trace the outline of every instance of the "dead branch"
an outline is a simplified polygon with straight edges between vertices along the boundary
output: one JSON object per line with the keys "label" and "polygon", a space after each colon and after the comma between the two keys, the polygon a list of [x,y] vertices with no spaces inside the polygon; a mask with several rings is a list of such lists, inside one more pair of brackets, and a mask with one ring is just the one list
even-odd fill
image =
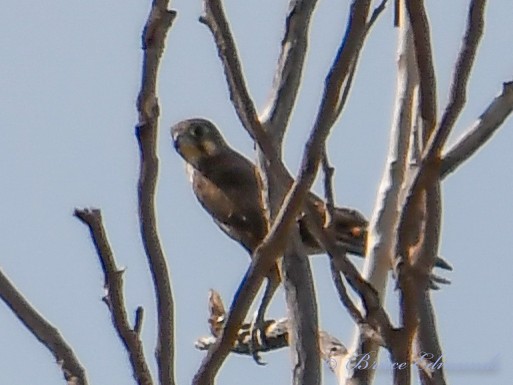
{"label": "dead branch", "polygon": [[[304,247],[299,239],[298,231],[295,227],[289,237],[295,241],[288,242],[284,256],[280,264],[286,297],[287,308],[289,309],[289,341],[295,382],[315,384],[319,382],[320,372],[317,331],[318,327],[317,308],[311,270]],[[289,4],[289,12],[286,19],[285,32],[281,45],[281,50],[274,77],[270,96],[261,118],[264,127],[278,153],[281,153],[282,142],[298,93],[308,42],[308,26],[317,1],[310,0],[291,0]],[[267,205],[270,221],[275,220],[275,216],[279,211],[287,191],[285,180],[289,179],[288,173],[282,173],[285,177],[277,180],[268,166],[274,162],[257,146],[262,187],[263,200]],[[312,317],[304,317],[303,314],[310,314]]]}
{"label": "dead branch", "polygon": [[319,327],[318,310],[313,278],[309,259],[299,233],[299,229],[296,224],[291,230],[288,235],[289,240],[286,246],[285,252],[281,261],[281,269],[289,319],[289,328],[288,337],[291,353],[291,364],[293,368],[293,381],[302,384],[320,384],[321,370],[319,356],[320,349],[318,333]]}
{"label": "dead branch", "polygon": [[421,116],[423,120],[422,142],[425,142],[435,127],[437,111],[436,94],[436,82],[430,38],[431,37],[428,19],[425,9],[423,0],[405,0],[405,5],[412,31],[415,50],[416,61],[419,75]]}
{"label": "dead branch", "polygon": [[[432,175],[426,178],[426,187],[424,191],[424,218],[423,235],[418,245],[418,249],[412,259],[417,271],[414,287],[407,288],[409,294],[417,293],[414,295],[418,321],[418,329],[415,336],[415,348],[417,352],[430,352],[432,361],[441,360],[442,352],[434,323],[434,311],[431,305],[430,295],[428,289],[428,277],[436,259],[439,246],[442,209],[441,204],[441,190],[438,169],[430,165],[426,171]],[[433,146],[440,151],[432,156],[438,156],[466,101],[466,88],[478,46],[484,27],[484,11],[486,0],[471,1],[467,23],[467,28],[457,62],[454,69],[449,101],[440,123],[432,134],[436,142]],[[423,384],[445,384],[444,372],[443,367],[431,374],[419,366],[419,376]]]}
{"label": "dead branch", "polygon": [[348,294],[342,278],[340,275],[340,270],[336,266],[333,260],[334,259],[330,259],[330,266],[332,278],[338,293],[341,302],[348,311],[354,321],[358,326],[364,322],[364,318],[360,311],[350,298]]}
{"label": "dead branch", "polygon": [[106,293],[104,300],[110,312],[113,325],[127,352],[132,369],[134,379],[141,385],[152,385],[153,381],[144,353],[143,346],[135,327],[132,329],[128,320],[123,291],[123,275],[124,271],[119,269],[116,264],[113,252],[109,243],[104,227],[100,209],[76,209],[74,215],[82,222],[88,226],[94,246],[95,246],[104,275],[104,286]]}
{"label": "dead branch", "polygon": [[324,130],[320,129],[314,130],[305,148],[301,171],[288,194],[269,232],[261,244],[254,253],[252,261],[234,298],[223,333],[214,346],[209,350],[193,380],[193,384],[211,384],[224,360],[227,356],[252,302],[261,284],[265,274],[280,255],[283,255],[288,239],[287,235],[294,224],[303,204],[303,200],[308,192],[313,181],[320,161],[320,148],[328,132],[324,126]]}
{"label": "dead branch", "polygon": [[[358,45],[354,53],[354,57],[352,62],[344,85],[344,89],[341,94],[333,111],[331,119],[333,125],[341,114],[348,99],[355,74],[358,62],[360,52],[363,47],[364,42],[373,25],[384,10],[388,1],[389,0],[383,0],[373,11],[364,29],[364,33],[358,42]],[[345,42],[345,38],[342,42],[342,46]]]}
{"label": "dead branch", "polygon": [[324,194],[326,205],[328,215],[326,217],[325,226],[329,225],[333,219],[335,206],[334,191],[333,184],[333,180],[335,169],[330,163],[328,156],[327,148],[326,144],[323,149],[322,158],[322,168],[324,176]]}
{"label": "dead branch", "polygon": [[513,80],[503,84],[503,88],[501,94],[496,97],[467,132],[448,150],[443,154],[440,172],[442,178],[444,178],[455,170],[469,158],[490,139],[497,130],[513,111]]}
{"label": "dead branch", "polygon": [[303,66],[306,56],[308,45],[309,26],[311,17],[318,0],[294,0],[289,2],[289,11],[286,19],[285,28],[285,32],[281,44],[281,50],[274,76],[270,95],[263,112],[260,117],[261,124],[266,128],[266,132],[275,138],[276,143],[281,143],[288,124],[289,119],[292,112],[301,82],[301,78]]}
{"label": "dead branch", "polygon": [[[231,352],[243,355],[252,356],[256,350],[256,352],[268,352],[280,349],[289,346],[288,341],[288,318],[284,318],[277,320],[266,320],[262,331],[264,335],[259,338],[256,345],[253,345],[251,339],[251,324],[247,323],[242,325],[238,333]],[[209,350],[216,342],[216,337],[212,335],[212,336],[201,337],[196,340],[195,345],[196,349],[201,350]]]}
{"label": "dead branch", "polygon": [[64,339],[56,328],[40,315],[36,309],[32,307],[29,303],[0,270],[0,297],[13,312],[16,316],[25,326],[50,352],[55,358],[62,371],[64,378],[68,385],[87,385],[87,381],[85,369],[79,361],[72,349]]}
{"label": "dead branch", "polygon": [[166,36],[176,15],[174,11],[168,10],[168,0],[153,0],[151,9],[142,34],[142,41],[143,55],[141,89],[137,101],[137,108],[139,115],[139,120],[135,130],[140,150],[140,172],[138,184],[139,214],[141,235],[151,274],[157,303],[158,337],[155,353],[157,360],[159,380],[162,385],[170,385],[175,383],[174,376],[174,306],[169,274],[166,259],[158,235],[155,210],[155,193],[158,171],[158,161],[156,150],[159,110],[156,88],[159,64],[164,50]]}
{"label": "dead branch", "polygon": [[[237,338],[232,348],[232,352],[244,355],[252,355],[255,348],[258,352],[268,352],[289,346],[288,337],[290,326],[289,322],[287,318],[282,318],[277,320],[266,320],[263,330],[264,335],[256,341],[257,345],[252,345],[250,332],[251,324],[247,323],[243,324],[238,333]],[[199,338],[195,343],[195,347],[200,350],[207,350],[214,345],[219,334],[218,331],[223,329],[226,314],[222,299],[219,294],[214,290],[210,290],[209,295],[209,316],[208,321],[212,335]],[[329,365],[331,370],[335,368],[337,364],[336,360],[348,353],[344,346],[338,339],[323,331],[319,331],[319,345],[321,356],[325,362]]]}
{"label": "dead branch", "polygon": [[230,98],[238,116],[244,127],[249,134],[267,155],[269,159],[280,162],[279,158],[258,117],[253,101],[250,96],[242,73],[240,61],[238,57],[236,45],[230,30],[222,5],[221,0],[204,0],[203,4],[204,8],[204,13],[199,20],[209,28],[214,38],[218,52],[218,55],[222,62],[225,75],[229,90]]}
{"label": "dead branch", "polygon": [[456,64],[454,68],[449,100],[439,125],[437,129],[440,133],[440,141],[445,142],[451,129],[455,123],[466,102],[466,96],[467,86],[479,43],[481,39],[484,29],[484,15],[486,0],[472,0],[470,4],[466,30]]}
{"label": "dead branch", "polygon": [[[381,302],[384,298],[390,265],[395,249],[395,242],[398,225],[398,206],[401,186],[403,182],[407,166],[407,157],[412,124],[412,111],[414,91],[418,81],[413,46],[413,42],[408,22],[403,20],[399,31],[397,69],[397,91],[387,159],[385,168],[380,185],[377,199],[369,226],[366,257],[362,275],[377,291]],[[338,366],[337,375],[340,383],[350,383],[355,380],[361,383],[371,383],[375,371],[371,367],[366,370],[350,370],[345,366]],[[356,327],[354,333],[354,342],[350,350],[351,354],[357,353],[366,354],[375,354],[377,360],[378,345],[362,336],[360,327]],[[405,16],[403,11],[400,16]]]}

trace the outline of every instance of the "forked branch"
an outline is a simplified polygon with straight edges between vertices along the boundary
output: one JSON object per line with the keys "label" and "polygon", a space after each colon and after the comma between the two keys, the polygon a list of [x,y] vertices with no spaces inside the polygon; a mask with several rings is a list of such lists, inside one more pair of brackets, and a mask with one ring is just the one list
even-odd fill
{"label": "forked branch", "polygon": [[76,209],[74,215],[82,222],[88,226],[94,246],[97,252],[104,276],[104,287],[106,291],[106,295],[103,299],[107,306],[110,312],[113,325],[128,354],[134,378],[139,385],[152,385],[153,381],[144,353],[142,341],[139,336],[140,324],[136,327],[132,328],[129,322],[125,305],[123,282],[123,271],[118,268],[104,228],[103,222],[100,210],[96,209]]}

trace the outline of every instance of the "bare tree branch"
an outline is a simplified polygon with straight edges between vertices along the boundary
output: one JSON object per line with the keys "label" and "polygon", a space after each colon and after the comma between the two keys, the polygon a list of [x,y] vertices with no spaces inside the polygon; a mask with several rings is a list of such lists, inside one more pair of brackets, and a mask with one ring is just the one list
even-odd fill
{"label": "bare tree branch", "polygon": [[467,27],[458,58],[457,62],[454,69],[449,101],[447,105],[438,128],[437,129],[440,141],[444,143],[456,121],[466,102],[466,92],[471,70],[473,65],[478,46],[484,30],[484,15],[486,0],[472,0],[470,4],[467,23]]}
{"label": "bare tree branch", "polygon": [[361,324],[364,322],[364,318],[357,307],[353,302],[349,296],[343,281],[340,275],[340,271],[335,265],[333,259],[330,259],[330,265],[332,278],[338,293],[339,298],[342,303],[346,308],[353,319],[357,324]]}
{"label": "bare tree branch", "polygon": [[322,158],[322,168],[324,176],[324,193],[326,204],[328,214],[326,219],[325,226],[329,224],[332,220],[334,215],[335,204],[333,182],[333,178],[335,170],[329,162],[327,148],[326,144],[323,149]]}
{"label": "bare tree branch", "polygon": [[[263,330],[265,336],[259,339],[256,346],[251,344],[251,324],[243,324],[238,333],[232,352],[245,355],[252,355],[254,348],[261,352],[265,352],[275,350],[289,346],[288,337],[290,326],[288,318],[282,318],[277,320],[266,320]],[[212,335],[207,337],[201,337],[195,343],[195,347],[200,350],[207,350],[216,343],[216,339],[219,335],[218,331],[222,330],[224,323],[226,314],[223,302],[219,294],[214,290],[210,290],[209,295],[209,324]],[[328,364],[332,371],[336,366],[336,360],[347,352],[343,344],[336,338],[323,331],[319,331],[319,345],[321,356]]]}
{"label": "bare tree branch", "polygon": [[64,378],[68,385],[87,385],[87,381],[85,369],[79,361],[72,349],[60,334],[58,330],[40,315],[37,310],[32,307],[2,272],[0,270],[0,297],[13,312],[16,316],[25,326],[50,352],[55,358],[62,371]]}
{"label": "bare tree branch", "polygon": [[250,135],[266,154],[266,156],[274,161],[280,162],[275,149],[270,139],[267,135],[257,115],[256,109],[249,93],[242,73],[240,61],[238,57],[236,46],[230,30],[229,25],[223,10],[221,0],[204,0],[204,14],[200,18],[200,22],[206,25],[210,30],[214,38],[217,47],[219,58],[221,59],[229,90],[231,100],[235,108],[237,114],[244,127]]}
{"label": "bare tree branch", "polygon": [[156,150],[159,110],[156,88],[159,64],[164,49],[166,36],[176,15],[174,11],[168,10],[168,0],[153,0],[151,9],[145,25],[142,37],[143,56],[141,88],[137,101],[139,120],[135,130],[140,150],[140,173],[138,187],[140,230],[152,277],[157,304],[158,332],[158,340],[155,352],[159,375],[159,381],[161,385],[171,385],[175,383],[174,374],[174,306],[169,274],[165,256],[159,240],[156,221],[155,204],[155,193],[158,171],[158,161]]}
{"label": "bare tree branch", "polygon": [[[384,10],[388,1],[389,0],[383,0],[374,10],[365,27],[363,36],[361,36],[356,49],[352,63],[350,64],[350,68],[344,85],[344,89],[341,94],[332,114],[332,124],[334,124],[339,117],[342,112],[345,105],[348,99],[352,84],[355,74],[358,62],[360,52],[363,46],[365,39],[370,31],[375,22]],[[342,45],[344,44],[345,40],[344,38]],[[347,27],[350,27],[349,23]],[[347,37],[347,30],[346,35]]]}
{"label": "bare tree branch", "polygon": [[469,130],[443,155],[440,173],[443,179],[448,175],[456,170],[463,162],[469,158],[491,138],[492,136],[513,111],[513,80],[503,84],[503,88],[501,94],[494,99]]}
{"label": "bare tree branch", "polygon": [[281,269],[289,319],[289,328],[288,339],[291,352],[291,362],[293,370],[293,383],[308,385],[320,384],[321,372],[319,355],[320,351],[318,333],[319,329],[318,310],[310,262],[300,236],[297,224],[289,233],[286,249],[281,262]]}
{"label": "bare tree branch", "polygon": [[289,3],[289,12],[286,19],[285,33],[281,43],[281,50],[274,77],[270,95],[260,119],[267,132],[276,138],[276,142],[280,143],[285,132],[294,106],[300,85],[301,77],[308,46],[308,41],[309,23],[318,0],[291,0]]}
{"label": "bare tree branch", "polygon": [[[425,197],[423,205],[425,206],[423,235],[420,240],[417,251],[413,256],[413,260],[420,275],[416,274],[415,283],[406,288],[402,292],[404,296],[411,296],[414,302],[413,309],[418,315],[410,314],[410,317],[418,317],[418,329],[415,335],[415,349],[419,352],[429,352],[433,356],[428,358],[433,361],[441,360],[442,354],[434,322],[434,311],[431,305],[428,277],[435,262],[439,245],[441,214],[441,194],[439,173],[432,166],[428,166],[434,174],[426,179]],[[439,125],[433,133],[433,147],[438,154],[431,153],[433,157],[438,155],[466,102],[466,88],[479,42],[484,28],[484,16],[485,0],[473,0],[470,5],[466,32],[454,71],[449,101]],[[419,366],[419,375],[423,384],[445,384],[443,367],[433,373],[429,373]]]}
{"label": "bare tree branch", "polygon": [[[392,324],[382,306],[377,292],[361,275],[358,270],[348,259],[344,251],[339,248],[331,235],[324,231],[321,224],[312,220],[310,216],[304,217],[308,222],[313,234],[326,251],[333,263],[334,269],[342,273],[349,284],[361,298],[365,315],[361,315],[365,321],[381,334],[383,339],[387,344],[391,341],[389,337],[393,330]],[[358,315],[359,311],[355,313],[355,320],[361,319]],[[345,296],[343,292],[341,296]]]}
{"label": "bare tree branch", "polygon": [[435,127],[437,111],[436,92],[436,82],[430,38],[431,37],[428,19],[426,13],[423,0],[405,0],[405,4],[412,30],[415,49],[416,61],[419,75],[420,93],[420,105],[423,124],[422,140],[425,142]]}
{"label": "bare tree branch", "polygon": [[252,261],[234,298],[222,335],[208,353],[195,376],[193,382],[196,385],[212,384],[217,373],[229,352],[244,319],[265,275],[279,256],[283,255],[288,239],[287,235],[292,225],[296,223],[296,219],[303,204],[303,200],[307,194],[314,179],[320,159],[320,149],[327,134],[327,127],[318,127],[312,133],[305,149],[300,174],[287,195],[283,204],[269,232],[259,247],[255,250]]}
{"label": "bare tree branch", "polygon": [[[415,88],[418,83],[418,74],[416,68],[412,36],[410,32],[409,23],[402,21],[398,39],[397,80],[397,87],[393,121],[391,127],[390,141],[385,168],[380,185],[377,199],[369,226],[366,257],[362,274],[377,291],[381,302],[384,298],[390,265],[395,249],[395,243],[399,219],[398,212],[400,189],[404,179],[407,165],[407,158],[412,121],[412,104]],[[357,381],[362,384],[371,382],[374,375],[374,369],[350,371],[345,365],[338,367],[337,375],[340,383],[351,383]],[[373,359],[377,359],[378,345],[361,337],[360,327],[356,327],[354,333],[354,341],[350,350],[351,354],[357,353],[368,354],[374,353]]]}
{"label": "bare tree branch", "polygon": [[[292,352],[291,356],[294,376],[294,382],[305,384],[317,384],[320,377],[317,307],[311,270],[305,250],[300,240],[298,230],[293,228],[281,265],[287,305],[289,312],[289,342]],[[274,147],[280,152],[284,135],[294,106],[300,85],[302,70],[307,51],[309,23],[316,4],[316,0],[290,0],[289,5],[289,13],[286,20],[285,33],[281,46],[281,50],[270,96],[261,118],[266,131],[272,139]],[[263,199],[268,205],[271,221],[279,210],[287,190],[286,178],[276,179],[268,165],[275,163],[265,152],[258,151],[259,169],[263,183]]]}
{"label": "bare tree branch", "polygon": [[[257,340],[257,344],[252,346],[251,324],[247,323],[243,324],[238,332],[237,337],[232,348],[232,352],[247,355],[252,355],[255,350],[259,352],[266,352],[288,346],[288,320],[285,318],[277,320],[266,320],[263,329],[264,337]],[[200,350],[207,350],[215,344],[216,340],[220,335],[226,320],[226,313],[222,299],[217,291],[211,289],[209,292],[208,304],[209,314],[208,320],[211,336],[199,338],[195,343],[195,347]]]}
{"label": "bare tree branch", "polygon": [[[289,346],[288,341],[288,318],[283,318],[278,320],[266,320],[263,329],[264,336],[258,339],[257,344],[253,346],[251,339],[251,324],[247,323],[243,324],[237,335],[237,337],[231,350],[234,353],[251,356],[255,351],[260,352],[268,352],[280,349]],[[198,338],[195,343],[195,347],[199,350],[208,350],[214,346],[216,342],[216,336],[212,336],[202,337]]]}
{"label": "bare tree branch", "polygon": [[[326,86],[315,124],[306,145],[299,175],[286,197],[282,207],[276,218],[268,235],[256,252],[248,271],[234,301],[222,336],[214,347],[210,349],[194,379],[194,384],[207,384],[211,383],[230,349],[231,341],[233,341],[252,300],[262,281],[262,277],[256,275],[265,273],[285,248],[286,235],[302,206],[302,202],[314,180],[320,160],[323,146],[331,126],[333,109],[340,96],[340,91],[350,68],[353,56],[357,51],[360,41],[364,37],[366,22],[370,1],[360,1],[352,4],[348,30],[345,39],[337,54],[333,65],[326,79]],[[222,31],[211,26],[219,49],[224,49],[220,42],[227,44],[228,27],[226,22],[214,24],[213,21],[207,21],[215,10],[217,17],[223,17],[219,2],[215,2],[216,8],[212,7],[211,2],[206,2],[206,16],[202,19],[209,25],[223,27]],[[229,51],[221,55],[226,68],[229,63],[223,57],[227,54],[234,56],[236,51]],[[231,78],[230,73],[240,73],[240,67],[235,66],[235,71],[229,71],[226,77]],[[270,159],[265,148],[259,143],[269,162]],[[234,82],[229,80],[230,85]]]}
{"label": "bare tree branch", "polygon": [[139,385],[153,385],[153,380],[144,355],[143,345],[135,328],[130,327],[126,310],[123,289],[123,271],[118,268],[103,225],[101,213],[99,209],[76,209],[74,215],[81,221],[88,226],[104,275],[104,287],[106,291],[106,295],[103,300],[107,305],[111,314],[112,323],[128,354],[133,373],[133,376]]}

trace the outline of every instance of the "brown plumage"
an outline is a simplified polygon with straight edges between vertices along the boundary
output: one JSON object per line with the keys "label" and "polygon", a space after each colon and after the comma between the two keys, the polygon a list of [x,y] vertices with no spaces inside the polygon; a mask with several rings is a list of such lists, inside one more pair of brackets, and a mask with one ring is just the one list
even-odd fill
{"label": "brown plumage", "polygon": [[[198,200],[222,230],[233,239],[239,241],[251,254],[268,232],[259,187],[258,173],[254,164],[231,148],[214,125],[209,121],[202,119],[190,119],[177,124],[171,129],[175,148],[188,164],[193,190]],[[335,208],[334,216],[327,230],[332,232],[341,245],[354,254],[363,255],[367,222],[358,211],[345,208]],[[308,254],[316,254],[324,252],[299,219],[300,232]],[[326,215],[324,202],[314,194],[310,194],[308,198],[320,217],[319,220],[324,224]]]}
{"label": "brown plumage", "polygon": [[[181,122],[172,127],[171,132],[175,148],[187,163],[194,193],[201,204],[212,217],[218,226],[229,236],[240,243],[251,255],[267,233],[267,224],[261,198],[259,177],[255,165],[230,147],[215,126],[205,119],[189,119]],[[363,255],[365,243],[367,221],[361,214],[354,210],[343,208],[336,208],[332,219],[326,231],[330,231],[347,251]],[[268,282],[257,317],[258,322],[263,322],[264,312],[281,280],[276,264],[267,275]],[[298,221],[301,238],[308,254],[317,254],[323,252],[299,217]],[[318,214],[320,222],[325,224],[326,214],[324,202],[311,193],[308,198]]]}

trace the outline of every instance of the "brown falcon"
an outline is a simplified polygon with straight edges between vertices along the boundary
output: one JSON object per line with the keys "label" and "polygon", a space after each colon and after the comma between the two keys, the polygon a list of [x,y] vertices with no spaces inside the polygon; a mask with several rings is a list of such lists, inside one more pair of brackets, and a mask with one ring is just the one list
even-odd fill
{"label": "brown falcon", "polygon": [[[254,164],[230,147],[214,124],[207,120],[197,118],[180,122],[172,127],[171,132],[175,148],[187,163],[194,193],[201,204],[223,231],[229,236],[240,243],[251,255],[267,233],[267,224],[261,199],[259,174]],[[358,211],[345,208],[335,208],[332,218],[328,222],[326,230],[334,236],[340,246],[350,253],[363,256],[365,247],[367,221]],[[281,280],[276,264],[267,275],[268,283],[255,322],[263,325],[265,310]],[[306,251],[310,255],[325,252],[317,243],[300,216],[298,223],[301,238]],[[320,223],[325,223],[327,215],[324,202],[311,192],[308,197],[310,207],[314,207]],[[437,267],[450,268],[440,257],[437,261]]]}
{"label": "brown falcon", "polygon": [[[186,161],[194,193],[199,201],[222,230],[233,239],[242,244],[251,255],[267,233],[267,225],[261,197],[259,176],[255,165],[228,145],[217,128],[210,121],[203,119],[189,119],[181,122],[172,127],[171,132],[176,150]],[[344,208],[336,208],[328,229],[334,233],[339,243],[348,251],[358,255],[363,255],[367,220],[356,210]],[[299,219],[299,226],[302,239],[308,254],[318,254],[323,252],[304,224]],[[308,198],[320,217],[321,223],[325,222],[326,213],[323,201],[311,193]]]}
{"label": "brown falcon", "polygon": [[[202,119],[189,119],[181,122],[172,127],[171,132],[176,150],[185,159],[190,174],[193,190],[200,203],[224,232],[233,239],[239,242],[251,254],[267,234],[267,224],[261,199],[259,175],[254,164],[234,150],[228,145],[216,127],[209,121]],[[332,232],[340,244],[348,251],[363,256],[367,222],[361,214],[354,210],[337,207],[327,230]],[[268,283],[255,322],[262,322],[266,308],[281,280],[276,264],[267,275]],[[323,252],[304,224],[299,219],[299,229],[303,243],[308,254],[317,254]],[[323,201],[311,193],[308,198],[324,223],[326,215]]]}

